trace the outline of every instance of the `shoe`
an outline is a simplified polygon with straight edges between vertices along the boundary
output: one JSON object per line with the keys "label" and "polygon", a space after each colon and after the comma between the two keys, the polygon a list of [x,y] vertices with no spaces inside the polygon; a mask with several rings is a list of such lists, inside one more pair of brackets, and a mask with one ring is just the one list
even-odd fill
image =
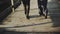
{"label": "shoe", "polygon": [[45,19],[47,19],[47,16],[45,16]]}
{"label": "shoe", "polygon": [[30,17],[28,16],[25,17],[28,19],[30,19]]}
{"label": "shoe", "polygon": [[43,13],[39,12],[39,15],[42,16],[42,14]]}

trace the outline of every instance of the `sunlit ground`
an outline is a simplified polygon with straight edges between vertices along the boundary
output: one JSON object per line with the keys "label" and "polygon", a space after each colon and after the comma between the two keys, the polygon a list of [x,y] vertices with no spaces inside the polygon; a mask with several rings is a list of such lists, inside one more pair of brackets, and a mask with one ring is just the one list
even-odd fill
{"label": "sunlit ground", "polygon": [[[31,0],[30,20],[26,19],[25,14],[24,14],[23,4],[21,4],[21,6],[20,6],[15,10],[15,13],[12,14],[8,16],[4,21],[3,23],[4,23],[4,25],[2,25],[0,27],[6,28],[6,30],[9,30],[9,31],[17,31],[17,32],[54,32],[54,31],[60,31],[59,29],[60,27],[56,27],[55,28],[51,26],[53,25],[53,23],[55,23],[56,22],[56,24],[59,18],[58,16],[58,19],[57,18],[55,19],[55,17],[57,17],[56,15],[58,14],[55,14],[55,13],[59,13],[60,10],[59,9],[58,7],[60,6],[58,4],[53,3],[55,0],[48,0],[48,2],[53,2],[48,4],[48,9],[49,9],[49,15],[48,15],[48,19],[45,19],[44,16],[42,16],[40,17],[38,13],[40,11],[38,10],[37,2],[36,2],[37,0]],[[60,14],[58,15],[59,16]],[[56,16],[54,17],[54,16]],[[53,5],[53,6],[52,6]],[[56,9],[57,8],[57,9]],[[58,10],[57,9],[58,9]],[[53,16],[53,17],[52,17]]]}

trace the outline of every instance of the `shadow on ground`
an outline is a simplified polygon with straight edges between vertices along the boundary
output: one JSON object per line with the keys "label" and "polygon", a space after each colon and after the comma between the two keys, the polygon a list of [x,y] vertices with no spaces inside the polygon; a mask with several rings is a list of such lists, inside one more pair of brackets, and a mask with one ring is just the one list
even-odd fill
{"label": "shadow on ground", "polygon": [[38,15],[34,15],[30,16],[30,18],[36,18],[41,16]]}

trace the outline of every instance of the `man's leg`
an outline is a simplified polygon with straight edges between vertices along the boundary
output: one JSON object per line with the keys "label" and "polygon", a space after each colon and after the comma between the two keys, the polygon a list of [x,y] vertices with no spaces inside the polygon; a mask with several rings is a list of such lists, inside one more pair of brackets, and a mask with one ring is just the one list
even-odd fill
{"label": "man's leg", "polygon": [[42,1],[40,0],[38,0],[38,4],[39,12],[40,16],[43,15],[43,9],[41,5],[42,5]]}

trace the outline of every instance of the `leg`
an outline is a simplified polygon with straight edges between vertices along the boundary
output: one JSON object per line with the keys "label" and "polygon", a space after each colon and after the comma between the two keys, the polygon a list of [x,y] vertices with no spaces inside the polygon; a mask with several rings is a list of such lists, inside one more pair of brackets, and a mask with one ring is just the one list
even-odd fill
{"label": "leg", "polygon": [[44,13],[46,20],[47,18],[48,13],[47,4],[47,0],[45,0],[43,6],[44,4]]}
{"label": "leg", "polygon": [[26,16],[26,11],[27,11],[25,3],[24,6],[25,14]]}
{"label": "leg", "polygon": [[25,11],[26,17],[28,19],[29,19],[29,15],[30,7],[30,0],[23,0],[24,2],[23,3]]}
{"label": "leg", "polygon": [[42,1],[40,0],[38,0],[38,4],[39,12],[40,16],[43,15],[43,8],[41,7],[42,3]]}
{"label": "leg", "polygon": [[26,3],[27,7],[26,10],[27,8],[26,15],[27,19],[29,19],[29,15],[30,7],[30,0],[27,0],[27,5]]}
{"label": "leg", "polygon": [[40,13],[39,11],[40,16],[43,15],[43,9],[40,5]]}
{"label": "leg", "polygon": [[25,12],[24,11],[25,15],[27,10],[26,7],[26,0],[21,0],[23,3],[24,8]]}

